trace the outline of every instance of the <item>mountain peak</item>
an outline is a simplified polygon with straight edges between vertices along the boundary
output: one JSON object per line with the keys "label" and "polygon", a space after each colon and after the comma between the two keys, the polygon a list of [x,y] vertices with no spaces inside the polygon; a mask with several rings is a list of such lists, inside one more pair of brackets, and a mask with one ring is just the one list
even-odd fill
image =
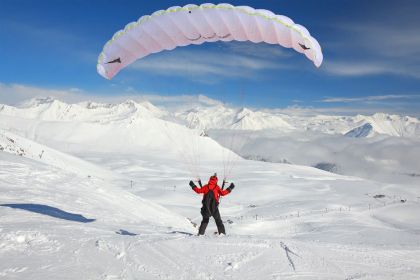
{"label": "mountain peak", "polygon": [[253,111],[245,107],[244,107],[240,109],[239,109],[237,113],[237,119],[239,120],[243,118],[249,116],[247,117],[251,117],[254,113]]}
{"label": "mountain peak", "polygon": [[373,127],[370,123],[366,123],[361,126],[355,128],[351,130],[344,134],[345,136],[350,137],[358,138],[367,137],[371,137],[375,135],[375,132]]}

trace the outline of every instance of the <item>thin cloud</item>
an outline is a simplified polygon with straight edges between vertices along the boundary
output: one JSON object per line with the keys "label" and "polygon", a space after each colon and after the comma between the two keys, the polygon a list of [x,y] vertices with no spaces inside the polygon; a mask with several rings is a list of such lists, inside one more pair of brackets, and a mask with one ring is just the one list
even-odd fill
{"label": "thin cloud", "polygon": [[403,115],[408,115],[414,117],[420,117],[420,112],[417,108],[405,106],[401,107],[395,106],[390,107],[386,106],[351,106],[345,107],[347,106],[323,107],[305,106],[293,105],[285,108],[269,109],[263,109],[263,111],[280,114],[284,114],[292,116],[296,116],[309,117],[320,115],[348,116],[352,116],[360,114],[367,115],[372,115],[376,113],[383,113]]}
{"label": "thin cloud", "polygon": [[407,65],[402,65],[406,62],[402,61],[397,62],[387,61],[379,61],[367,60],[355,61],[351,61],[353,62],[345,61],[325,62],[323,69],[327,73],[339,76],[358,76],[377,75],[381,75],[385,74],[390,75],[398,75],[411,77],[413,78],[420,79],[420,69],[416,69],[419,67],[411,64]]}
{"label": "thin cloud", "polygon": [[247,56],[256,57],[272,60],[274,58],[287,58],[292,56],[292,50],[288,50],[276,44],[272,45],[264,43],[240,42],[235,41],[231,42],[222,42],[222,46],[224,47],[224,51],[228,51],[234,54],[238,54]]}
{"label": "thin cloud", "polygon": [[[147,101],[171,111],[181,108],[189,108],[199,106],[212,106],[224,104],[220,101],[206,96],[202,94],[192,94],[174,95],[158,93],[136,91],[135,89],[127,88],[124,93],[108,95],[96,92],[88,92],[82,89],[75,88],[65,89],[55,89],[30,86],[19,84],[6,84],[0,83],[0,104],[17,105],[29,99],[51,97],[71,104],[86,101],[90,101],[104,103],[120,103],[129,100],[133,100],[138,102]],[[347,106],[323,107],[319,106],[313,107],[295,105],[284,108],[271,109],[253,108],[269,112],[283,114],[303,116],[313,116],[321,114],[326,115],[343,115],[372,114],[380,112],[420,117],[420,111],[413,100],[420,99],[420,95],[384,95],[367,97],[367,101],[361,100],[364,98],[341,98],[341,100],[330,98],[325,98],[323,103],[330,104],[341,102],[344,104],[354,105],[352,102],[360,101],[360,106]],[[372,104],[373,101],[385,101],[392,100],[392,103],[382,104]],[[405,104],[399,104],[396,100],[406,100]],[[122,90],[117,89],[119,93]]]}
{"label": "thin cloud", "polygon": [[[265,54],[258,54],[258,48],[251,51],[251,46],[240,47],[237,52],[231,50],[236,47],[223,48],[225,50],[195,51],[177,50],[147,57],[134,63],[129,69],[140,71],[144,71],[157,73],[161,75],[166,75],[183,77],[206,83],[218,82],[227,78],[243,78],[256,79],[260,78],[260,73],[266,70],[290,68],[290,66],[274,61],[280,56],[284,55],[280,52],[275,51],[269,52],[262,52]],[[270,46],[260,46],[264,51]]]}
{"label": "thin cloud", "polygon": [[334,60],[327,60],[324,64],[323,70],[331,74],[339,76],[360,76],[383,75],[394,75],[403,76],[420,79],[420,35],[419,21],[413,22],[413,18],[407,19],[401,17],[397,23],[392,17],[390,20],[385,22],[371,21],[357,21],[345,23],[337,23],[333,28],[337,30],[338,37],[334,41],[325,43],[323,47],[328,47],[328,51],[340,55]]}
{"label": "thin cloud", "polygon": [[15,105],[21,102],[32,98],[43,97],[52,97],[68,102],[75,102],[79,100],[87,98],[86,93],[82,90],[77,88],[63,89],[57,89],[43,88],[30,86],[19,84],[6,84],[0,83],[0,103],[5,104],[11,105]]}
{"label": "thin cloud", "polygon": [[98,54],[94,52],[85,45],[90,41],[89,37],[83,37],[75,35],[75,33],[70,30],[61,30],[54,26],[46,25],[48,26],[29,24],[23,21],[8,20],[4,20],[0,22],[9,32],[15,34],[16,37],[20,37],[22,38],[32,45],[38,45],[43,47],[48,52],[48,50],[65,52],[66,56],[72,56],[72,58],[87,63],[95,63],[97,59]]}
{"label": "thin cloud", "polygon": [[148,101],[158,106],[171,107],[169,108],[176,107],[183,105],[214,105],[223,104],[219,101],[200,94],[168,95],[154,93],[137,91],[131,88],[127,88],[124,94],[122,94],[107,96],[103,94],[95,92],[87,92],[81,89],[76,88],[64,89],[54,89],[37,87],[18,84],[6,84],[0,83],[0,104],[16,105],[30,99],[37,98],[45,98],[50,97],[69,103],[77,103],[85,101],[89,101],[105,103],[116,103],[123,102],[127,100],[142,101]]}
{"label": "thin cloud", "polygon": [[357,102],[378,101],[392,100],[399,99],[419,99],[420,95],[379,95],[377,96],[353,97],[331,97],[322,99],[321,102],[330,103],[344,103]]}
{"label": "thin cloud", "polygon": [[418,59],[416,56],[420,54],[420,37],[418,36],[420,29],[416,24],[399,25],[383,23],[379,24],[375,22],[355,22],[351,23],[340,24],[336,26],[341,32],[352,34],[352,39],[350,43],[340,45],[340,47],[349,48],[361,48],[366,50],[370,50],[371,54],[378,56],[389,58],[401,58]]}

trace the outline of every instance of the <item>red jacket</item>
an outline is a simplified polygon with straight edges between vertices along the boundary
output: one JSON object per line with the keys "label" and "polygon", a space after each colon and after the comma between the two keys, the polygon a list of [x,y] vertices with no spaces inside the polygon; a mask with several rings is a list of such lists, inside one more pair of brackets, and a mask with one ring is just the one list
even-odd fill
{"label": "red jacket", "polygon": [[193,188],[194,191],[199,194],[201,193],[205,194],[209,192],[209,191],[213,191],[216,201],[219,202],[219,198],[220,196],[224,196],[230,193],[230,190],[226,189],[227,190],[222,190],[217,184],[218,180],[217,177],[213,176],[211,176],[209,180],[208,184],[207,184],[200,188],[196,187]]}

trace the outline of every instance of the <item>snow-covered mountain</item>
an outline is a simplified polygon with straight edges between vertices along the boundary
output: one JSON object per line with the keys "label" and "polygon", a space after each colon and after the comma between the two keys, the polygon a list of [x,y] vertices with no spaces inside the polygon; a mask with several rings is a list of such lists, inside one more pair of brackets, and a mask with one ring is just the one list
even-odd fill
{"label": "snow-covered mountain", "polygon": [[349,133],[348,136],[371,137],[378,135],[383,135],[401,137],[420,137],[420,120],[416,118],[406,116],[392,115],[381,113],[377,113],[371,116],[362,115],[350,116],[332,116],[320,115],[309,117],[289,116],[284,119],[300,130],[306,130],[317,131],[329,134],[345,134]]}
{"label": "snow-covered mountain", "polygon": [[201,147],[200,157],[211,159],[227,150],[208,137],[200,137],[200,132],[170,121],[174,117],[168,117],[169,113],[157,108],[148,102],[138,103],[131,101],[118,104],[104,104],[88,102],[76,104],[68,104],[49,98],[31,100],[18,107],[3,105],[0,109],[0,128],[57,149],[76,153],[83,150],[114,152],[136,152],[146,148],[163,154],[168,153],[177,154],[183,157],[196,157],[192,148]]}
{"label": "snow-covered mountain", "polygon": [[363,133],[347,133],[348,136],[357,137],[372,137],[376,135],[387,135],[401,137],[420,137],[420,122],[418,119],[406,116],[404,117],[397,115],[392,115],[381,113],[377,113],[371,116],[358,115],[353,118],[353,123],[358,126],[350,130],[355,132],[357,131],[361,132],[363,129]]}
{"label": "snow-covered mountain", "polygon": [[204,108],[196,108],[184,111],[174,113],[177,118],[183,120],[186,125],[193,128],[198,128],[203,130],[214,129],[226,129],[249,130],[276,129],[289,130],[294,129],[294,127],[285,121],[282,116],[270,114],[260,111],[254,111],[247,108],[235,109],[226,107],[219,104],[217,105]]}
{"label": "snow-covered mountain", "polygon": [[183,123],[190,127],[204,129],[202,130],[215,129],[260,130],[269,129],[288,131],[296,130],[305,131],[316,131],[328,134],[335,134],[351,136],[356,135],[359,137],[372,137],[378,135],[383,135],[401,137],[420,137],[420,120],[412,117],[393,115],[378,113],[371,116],[360,115],[354,116],[329,116],[325,115],[309,116],[296,116],[283,114],[268,110],[252,110],[248,108],[234,109],[220,104],[203,108],[197,108],[176,112],[175,116],[179,119],[183,120]]}
{"label": "snow-covered mountain", "polygon": [[73,156],[64,153],[35,142],[0,128],[0,151],[3,151],[23,157],[27,158],[71,172],[86,176],[95,176],[103,178],[116,177],[110,174],[109,170],[103,169],[97,166]]}
{"label": "snow-covered mountain", "polygon": [[163,117],[166,113],[148,102],[144,102],[138,103],[131,100],[117,104],[109,104],[90,102],[84,102],[76,104],[68,104],[52,98],[36,98],[23,103],[19,107],[15,107],[4,105],[0,106],[0,115],[10,116],[23,118],[36,119],[47,121],[81,121],[107,123],[118,121],[125,121],[129,122],[139,118]]}
{"label": "snow-covered mountain", "polygon": [[190,128],[203,130],[216,129],[257,130],[271,129],[288,131],[295,130],[305,131],[310,130],[330,134],[340,134],[349,136],[370,137],[377,135],[385,135],[401,137],[420,137],[420,120],[412,117],[378,113],[371,116],[360,115],[354,116],[332,116],[320,115],[307,117],[287,115],[270,110],[254,110],[247,108],[231,108],[221,104],[211,104],[205,107],[201,106],[173,112],[169,112],[163,108],[159,108],[146,101],[140,103],[130,100],[122,103],[112,104],[89,102],[84,102],[76,104],[68,104],[52,98],[40,98],[30,100],[17,107],[5,105],[0,105],[0,116],[17,117],[24,119],[34,119],[46,121],[74,121],[105,124],[110,123],[134,123],[139,120],[152,119],[157,119],[180,123]]}

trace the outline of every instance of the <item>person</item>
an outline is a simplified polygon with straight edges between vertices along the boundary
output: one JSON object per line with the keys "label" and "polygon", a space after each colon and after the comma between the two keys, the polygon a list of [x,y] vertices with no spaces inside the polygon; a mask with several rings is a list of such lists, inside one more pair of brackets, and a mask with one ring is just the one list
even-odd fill
{"label": "person", "polygon": [[218,231],[219,235],[221,234],[225,234],[225,228],[222,221],[218,207],[219,201],[220,196],[224,196],[230,193],[234,188],[235,186],[232,182],[226,190],[224,190],[225,180],[224,180],[221,188],[217,185],[218,181],[217,175],[216,173],[209,178],[208,184],[202,186],[201,180],[198,181],[200,188],[195,185],[193,181],[189,182],[190,187],[198,194],[204,194],[202,202],[202,206],[201,210],[202,220],[199,230],[198,235],[204,235],[207,226],[209,222],[209,218],[213,217],[217,226]]}

